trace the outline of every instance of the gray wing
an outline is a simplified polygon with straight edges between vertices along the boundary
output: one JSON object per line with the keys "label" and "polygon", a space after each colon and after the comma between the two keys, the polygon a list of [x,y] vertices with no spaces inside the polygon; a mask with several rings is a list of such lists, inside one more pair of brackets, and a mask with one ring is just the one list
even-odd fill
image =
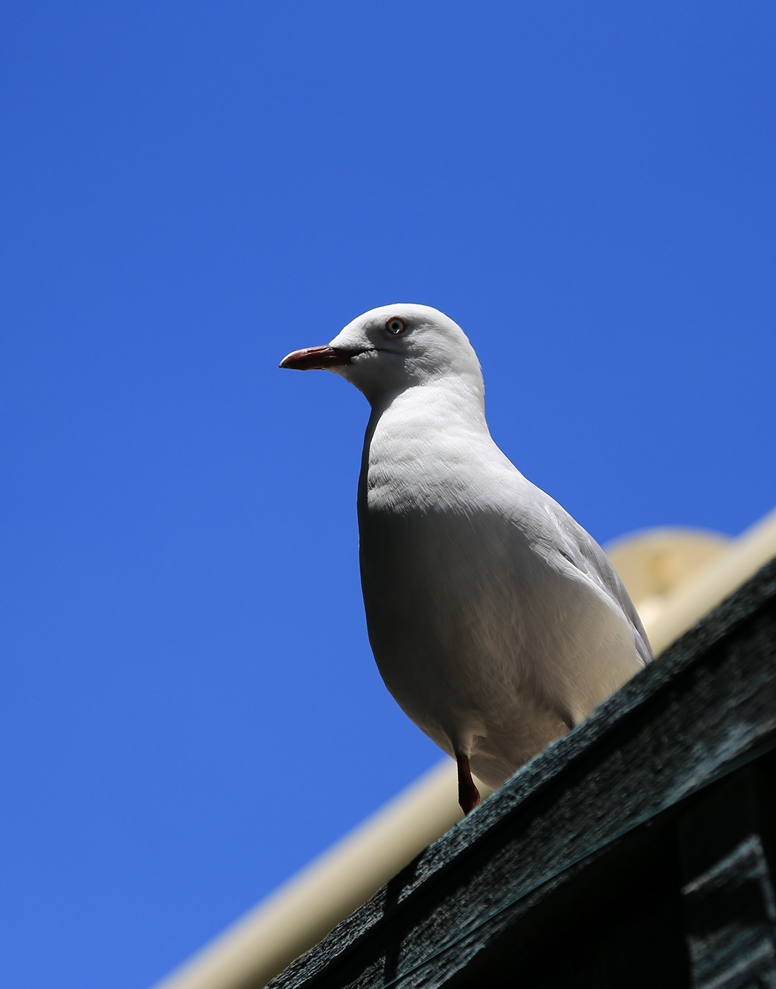
{"label": "gray wing", "polygon": [[562,507],[547,496],[545,509],[555,524],[560,541],[559,550],[565,558],[594,583],[623,611],[633,626],[637,650],[644,665],[652,661],[653,655],[646,632],[636,609],[620,578],[601,547]]}

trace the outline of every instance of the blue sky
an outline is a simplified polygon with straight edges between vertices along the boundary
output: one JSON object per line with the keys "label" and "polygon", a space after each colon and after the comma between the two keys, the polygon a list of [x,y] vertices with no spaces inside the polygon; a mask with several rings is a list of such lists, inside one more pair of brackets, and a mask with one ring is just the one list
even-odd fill
{"label": "blue sky", "polygon": [[648,525],[692,525],[737,534],[776,503],[774,328],[776,8],[766,3],[275,2],[10,2],[2,10],[2,406],[2,806],[3,985],[39,989],[144,989],[434,762],[439,753],[401,713],[381,685],[366,640],[358,580],[355,485],[367,408],[360,394],[330,374],[280,372],[276,363],[291,349],[328,342],[348,320],[372,306],[406,300],[439,306],[464,326],[483,362],[492,433],[522,471],[561,501],[601,542]]}

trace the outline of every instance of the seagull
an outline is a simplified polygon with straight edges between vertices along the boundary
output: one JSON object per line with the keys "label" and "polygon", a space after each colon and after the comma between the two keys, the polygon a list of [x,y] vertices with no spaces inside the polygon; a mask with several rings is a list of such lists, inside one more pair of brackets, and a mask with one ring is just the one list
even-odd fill
{"label": "seagull", "polygon": [[359,557],[369,641],[385,685],[406,714],[457,763],[459,804],[466,815],[481,802],[474,777],[495,789],[550,742],[571,730],[653,658],[647,636],[631,599],[600,546],[556,501],[524,477],[493,441],[485,418],[483,377],[478,359],[464,331],[443,312],[429,306],[401,303],[373,309],[353,320],[327,345],[293,351],[279,365],[297,370],[326,369],[344,377],[362,392],[372,407],[364,443],[358,490]]}

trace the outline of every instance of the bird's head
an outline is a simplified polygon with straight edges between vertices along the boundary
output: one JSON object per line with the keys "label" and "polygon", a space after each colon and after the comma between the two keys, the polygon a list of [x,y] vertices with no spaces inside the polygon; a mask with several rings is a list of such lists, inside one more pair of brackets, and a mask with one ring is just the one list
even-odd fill
{"label": "bird's head", "polygon": [[462,329],[452,320],[437,309],[419,304],[397,303],[368,311],[351,322],[327,345],[295,351],[284,358],[279,367],[303,370],[326,369],[342,375],[359,389],[373,405],[405,389],[448,379],[452,385],[473,393],[481,398],[483,390],[481,369],[475,353]]}

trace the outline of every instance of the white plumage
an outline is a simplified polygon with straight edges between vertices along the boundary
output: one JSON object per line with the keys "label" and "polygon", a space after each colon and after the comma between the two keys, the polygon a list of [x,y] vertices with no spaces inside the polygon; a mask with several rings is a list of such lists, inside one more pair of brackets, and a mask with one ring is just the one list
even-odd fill
{"label": "white plumage", "polygon": [[652,658],[647,638],[631,600],[598,544],[555,501],[521,475],[492,440],[485,420],[483,379],[477,357],[461,328],[437,309],[413,304],[398,304],[371,310],[349,324],[329,345],[293,352],[280,367],[331,369],[361,389],[372,406],[364,447],[358,494],[361,576],[370,642],[385,684],[409,717],[458,762],[460,802],[467,813],[480,799],[468,770],[494,788],[553,739],[568,731]]}

